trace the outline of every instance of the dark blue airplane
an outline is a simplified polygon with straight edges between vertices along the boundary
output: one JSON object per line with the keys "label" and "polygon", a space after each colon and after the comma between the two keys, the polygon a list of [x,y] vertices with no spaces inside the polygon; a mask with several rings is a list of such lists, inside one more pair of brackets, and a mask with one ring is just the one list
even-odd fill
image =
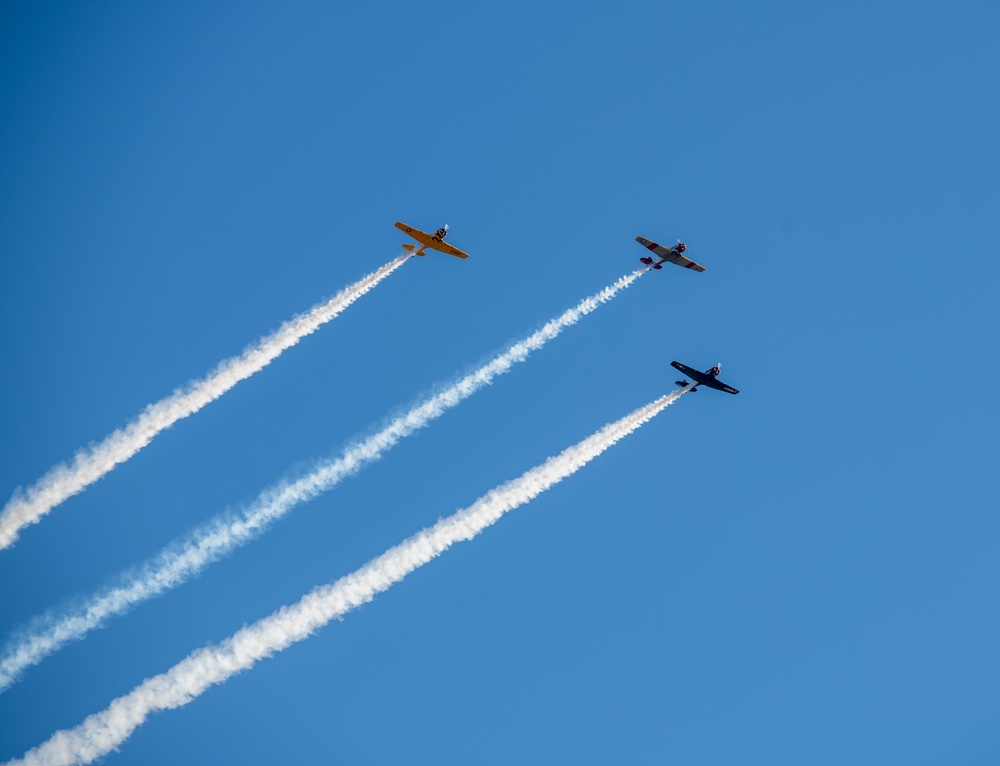
{"label": "dark blue airplane", "polygon": [[[698,386],[705,386],[732,394],[737,394],[740,392],[716,379],[721,372],[721,362],[709,370],[702,372],[672,360],[671,365],[692,379],[697,384],[690,391],[696,391]],[[687,380],[682,381],[675,381],[676,385],[683,386],[689,385]]]}

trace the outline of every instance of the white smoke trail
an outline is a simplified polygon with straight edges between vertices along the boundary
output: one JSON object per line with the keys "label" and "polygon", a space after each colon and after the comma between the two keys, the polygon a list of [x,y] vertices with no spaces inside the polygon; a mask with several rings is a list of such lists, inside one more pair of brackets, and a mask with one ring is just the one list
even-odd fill
{"label": "white smoke trail", "polygon": [[78,452],[69,464],[63,463],[52,468],[33,485],[24,490],[17,489],[0,514],[0,550],[12,545],[23,527],[36,523],[56,506],[85,488],[140,451],[158,434],[180,420],[191,415],[270,363],[284,351],[334,318],[402,265],[411,256],[404,254],[344,289],[328,301],[286,322],[278,330],[245,349],[240,355],[225,360],[204,378],[190,383],[159,402],[150,405],[132,422],[115,431],[100,442]]}
{"label": "white smoke trail", "polygon": [[79,639],[111,617],[125,613],[134,606],[183,583],[232,550],[262,534],[271,524],[296,506],[332,488],[343,479],[378,459],[399,441],[448,411],[556,337],[564,330],[632,284],[647,269],[640,269],[581,302],[476,370],[392,421],[379,432],[348,447],[339,457],[322,462],[309,474],[294,481],[281,483],[265,491],[236,518],[221,517],[193,532],[184,540],[171,545],[144,565],[123,575],[116,584],[97,593],[68,611],[36,618],[27,628],[11,638],[0,657],[0,692],[12,685],[21,673],[70,641]]}
{"label": "white smoke trail", "polygon": [[366,603],[461,540],[471,540],[507,512],[526,503],[587,464],[611,446],[643,425],[686,392],[691,385],[662,397],[615,422],[517,478],[494,489],[469,506],[425,529],[334,583],[315,588],[294,605],[283,608],[216,645],[197,650],[167,672],[144,681],[130,693],[113,701],[106,710],[90,716],[74,729],[60,731],[19,760],[9,763],[30,766],[65,766],[88,763],[118,747],[153,712],[183,706],[210,688],[294,643],[303,640],[334,619]]}

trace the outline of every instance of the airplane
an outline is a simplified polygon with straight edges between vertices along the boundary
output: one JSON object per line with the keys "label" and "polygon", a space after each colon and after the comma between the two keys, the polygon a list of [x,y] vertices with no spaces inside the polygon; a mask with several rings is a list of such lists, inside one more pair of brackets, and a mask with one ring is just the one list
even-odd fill
{"label": "airplane", "polygon": [[449,228],[447,224],[440,228],[432,235],[424,232],[400,222],[396,222],[395,226],[420,243],[419,247],[412,244],[404,244],[403,248],[413,255],[423,256],[426,248],[430,248],[463,259],[467,258],[468,254],[450,245],[443,242]]}
{"label": "airplane", "polygon": [[[695,381],[695,386],[689,390],[696,391],[698,386],[702,385],[736,395],[740,392],[716,379],[721,372],[721,363],[704,372],[700,372],[676,361],[672,361],[671,365]],[[688,381],[684,380],[675,382],[677,386],[685,386],[689,385]]]}
{"label": "airplane", "polygon": [[650,257],[639,258],[641,262],[655,269],[661,269],[664,262],[669,262],[699,272],[705,272],[705,268],[682,255],[687,249],[685,244],[679,240],[677,245],[673,248],[665,247],[638,235],[635,240],[654,253],[660,259],[655,261]]}

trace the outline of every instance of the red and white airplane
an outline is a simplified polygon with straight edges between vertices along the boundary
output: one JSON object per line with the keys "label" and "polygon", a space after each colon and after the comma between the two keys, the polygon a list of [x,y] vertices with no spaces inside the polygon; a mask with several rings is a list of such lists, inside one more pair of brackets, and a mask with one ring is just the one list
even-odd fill
{"label": "red and white airplane", "polygon": [[682,255],[687,249],[685,244],[679,240],[677,245],[673,248],[666,247],[637,235],[636,240],[659,258],[655,261],[650,257],[639,258],[641,262],[655,269],[661,269],[664,262],[669,262],[699,272],[705,272],[705,268]]}

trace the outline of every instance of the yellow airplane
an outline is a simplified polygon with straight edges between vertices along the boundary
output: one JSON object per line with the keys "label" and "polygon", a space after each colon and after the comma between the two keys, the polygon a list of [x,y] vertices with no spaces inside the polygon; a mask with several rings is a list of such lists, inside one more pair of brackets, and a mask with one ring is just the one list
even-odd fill
{"label": "yellow airplane", "polygon": [[431,235],[400,222],[396,222],[395,226],[420,243],[419,247],[412,244],[404,244],[403,248],[413,255],[423,256],[426,248],[430,248],[462,259],[467,258],[468,254],[450,245],[443,242],[449,228],[447,224]]}

